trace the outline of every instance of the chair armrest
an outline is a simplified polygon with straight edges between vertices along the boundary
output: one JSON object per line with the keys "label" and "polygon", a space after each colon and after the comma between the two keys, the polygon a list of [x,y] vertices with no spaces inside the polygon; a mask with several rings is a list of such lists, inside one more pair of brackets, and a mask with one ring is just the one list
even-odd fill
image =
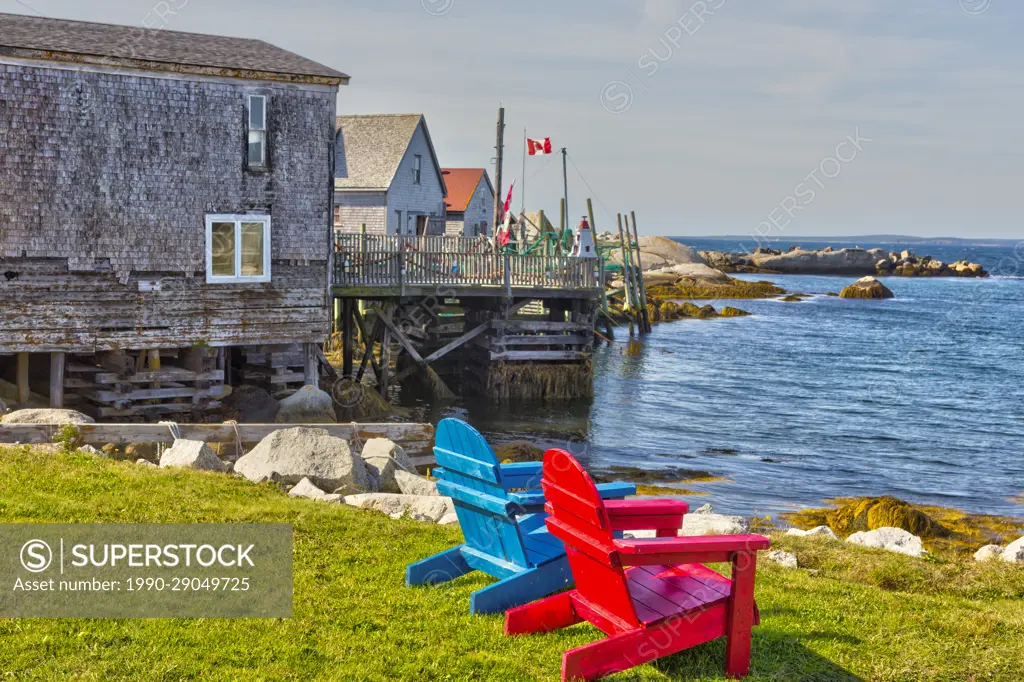
{"label": "chair armrest", "polygon": [[636,485],[631,483],[621,482],[611,482],[609,483],[596,484],[596,487],[600,495],[603,500],[616,500],[627,496],[636,494]]}
{"label": "chair armrest", "polygon": [[653,500],[625,500],[604,502],[611,522],[613,530],[651,530],[666,531],[666,535],[677,535],[683,521],[683,517],[688,511],[689,507],[687,503],[679,500],[665,499]]}
{"label": "chair armrest", "polygon": [[614,540],[614,546],[624,565],[639,565],[681,563],[716,563],[730,561],[735,554],[742,553],[756,555],[756,551],[768,549],[771,543],[769,538],[754,534],[738,535],[698,536],[671,537],[651,539]]}
{"label": "chair armrest", "polygon": [[507,490],[512,489],[535,488],[539,487],[542,475],[542,462],[518,462],[499,465],[503,487]]}
{"label": "chair armrest", "polygon": [[[542,490],[528,490],[508,493],[509,501],[526,508],[537,507],[536,511],[540,511],[546,502]],[[603,499],[612,499],[634,494],[636,488],[633,483],[617,483],[598,484],[597,488]],[[606,505],[617,502],[606,502]]]}

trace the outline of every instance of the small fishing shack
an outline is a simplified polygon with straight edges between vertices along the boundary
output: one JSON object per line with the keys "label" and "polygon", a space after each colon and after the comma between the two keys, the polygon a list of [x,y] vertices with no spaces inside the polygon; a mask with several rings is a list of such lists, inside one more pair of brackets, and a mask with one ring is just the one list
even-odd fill
{"label": "small fishing shack", "polygon": [[258,382],[276,390],[316,382],[318,348],[330,332],[329,287],[337,94],[347,75],[262,41],[4,14],[0,14],[0,327],[0,391],[8,405],[69,405],[100,418],[153,418],[214,408],[234,381]]}

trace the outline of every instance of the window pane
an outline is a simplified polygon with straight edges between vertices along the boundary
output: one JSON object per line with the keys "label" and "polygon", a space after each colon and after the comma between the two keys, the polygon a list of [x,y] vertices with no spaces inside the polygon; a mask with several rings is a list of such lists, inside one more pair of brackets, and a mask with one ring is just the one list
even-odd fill
{"label": "window pane", "polygon": [[249,99],[249,128],[252,130],[265,130],[265,115],[265,98],[261,96],[251,96]]}
{"label": "window pane", "polygon": [[250,166],[262,166],[265,162],[264,144],[265,140],[265,133],[257,131],[250,131],[248,135],[248,162]]}
{"label": "window pane", "polygon": [[242,276],[262,276],[264,272],[264,255],[265,251],[264,238],[264,225],[260,223],[242,223],[241,227],[242,257]]}
{"label": "window pane", "polygon": [[212,226],[212,237],[211,241],[212,255],[212,275],[217,276],[235,276],[235,224],[230,222],[214,222]]}

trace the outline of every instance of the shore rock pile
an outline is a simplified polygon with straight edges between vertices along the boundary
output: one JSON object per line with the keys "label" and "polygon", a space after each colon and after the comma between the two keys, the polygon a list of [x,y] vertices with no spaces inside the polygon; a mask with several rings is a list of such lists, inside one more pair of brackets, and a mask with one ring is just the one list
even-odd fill
{"label": "shore rock pile", "polygon": [[987,545],[978,550],[974,555],[975,561],[989,561],[997,559],[1007,563],[1024,564],[1024,536],[1006,546],[1005,548],[998,545]]}
{"label": "shore rock pile", "polygon": [[[449,524],[458,522],[451,499],[440,495],[434,482],[416,474],[413,463],[400,446],[386,438],[369,439],[357,455],[344,439],[332,437],[326,429],[295,427],[272,432],[249,453],[236,460],[233,467],[219,459],[209,445],[200,441],[179,439],[160,457],[160,468],[182,468],[221,473],[234,471],[235,475],[256,483],[272,482],[287,489],[290,496],[332,503],[343,503],[360,508],[381,511],[394,518],[405,517],[430,523]],[[136,463],[147,468],[156,466],[145,458]]]}
{"label": "shore rock pile", "polygon": [[981,265],[964,261],[946,264],[929,256],[919,257],[909,250],[898,253],[889,253],[879,248],[871,249],[851,248],[835,249],[828,247],[818,250],[806,250],[794,245],[788,251],[759,247],[748,253],[734,253],[714,251],[699,252],[700,256],[712,267],[725,272],[776,274],[857,275],[870,275],[940,277],[988,277],[987,273]]}
{"label": "shore rock pile", "polygon": [[875,265],[876,272],[881,275],[912,277],[988,277],[989,275],[980,264],[961,260],[951,264],[947,264],[930,256],[917,257],[912,251],[905,250],[900,253],[891,252],[885,257],[878,260]]}

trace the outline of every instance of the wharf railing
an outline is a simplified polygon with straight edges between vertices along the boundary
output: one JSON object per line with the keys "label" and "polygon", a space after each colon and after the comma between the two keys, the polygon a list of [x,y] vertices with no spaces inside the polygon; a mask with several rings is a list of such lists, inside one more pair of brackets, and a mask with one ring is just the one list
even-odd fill
{"label": "wharf railing", "polygon": [[517,288],[553,290],[598,290],[601,286],[600,260],[569,256],[504,254],[496,253],[489,239],[441,236],[424,237],[389,235],[338,234],[335,239],[334,287],[401,287],[446,286],[457,288],[489,288],[511,290]]}

